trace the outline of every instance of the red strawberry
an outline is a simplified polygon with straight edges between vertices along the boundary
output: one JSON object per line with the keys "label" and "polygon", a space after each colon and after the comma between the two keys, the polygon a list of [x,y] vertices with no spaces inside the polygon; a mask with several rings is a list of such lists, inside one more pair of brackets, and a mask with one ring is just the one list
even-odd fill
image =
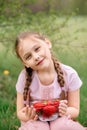
{"label": "red strawberry", "polygon": [[45,108],[46,104],[43,102],[36,102],[38,103],[34,103],[33,106],[36,110],[36,112],[38,112],[42,110],[44,106]]}
{"label": "red strawberry", "polygon": [[58,107],[60,102],[58,101],[54,101],[54,106],[57,106]]}
{"label": "red strawberry", "polygon": [[47,101],[47,105],[54,105],[54,102],[52,101]]}
{"label": "red strawberry", "polygon": [[51,105],[48,105],[44,107],[43,110],[43,116],[45,117],[49,117],[53,115],[53,114],[57,112],[57,108],[56,107]]}
{"label": "red strawberry", "polygon": [[56,100],[52,101],[48,101],[47,104],[50,105],[57,106],[58,108],[59,104],[59,100]]}
{"label": "red strawberry", "polygon": [[60,101],[54,101],[54,105],[57,109],[57,111],[59,111],[59,107]]}

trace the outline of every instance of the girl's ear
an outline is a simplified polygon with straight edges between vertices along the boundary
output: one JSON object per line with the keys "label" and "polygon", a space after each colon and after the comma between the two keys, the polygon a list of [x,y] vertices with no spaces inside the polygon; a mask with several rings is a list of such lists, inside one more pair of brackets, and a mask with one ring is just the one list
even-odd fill
{"label": "girl's ear", "polygon": [[50,39],[49,41],[46,37],[45,39],[45,43],[46,42],[50,50],[52,47],[52,43],[51,45]]}

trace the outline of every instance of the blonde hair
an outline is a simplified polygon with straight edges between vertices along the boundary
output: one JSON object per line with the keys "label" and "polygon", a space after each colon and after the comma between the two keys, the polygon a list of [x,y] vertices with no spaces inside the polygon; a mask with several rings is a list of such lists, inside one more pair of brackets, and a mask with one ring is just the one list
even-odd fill
{"label": "blonde hair", "polygon": [[[28,37],[30,38],[39,39],[45,41],[46,37],[38,33],[34,32],[24,32],[20,34],[17,38],[15,44],[15,50],[17,54],[18,57],[21,58],[18,51],[19,49],[19,43],[23,40]],[[60,86],[61,87],[63,87],[65,82],[64,79],[63,72],[61,68],[60,63],[53,55],[52,53],[52,58],[56,72],[57,72],[57,79]],[[29,92],[29,87],[32,81],[32,74],[33,70],[30,68],[25,67],[26,71],[26,83],[24,89],[24,94],[23,92],[24,96],[24,100],[26,101],[27,100],[28,90]]]}

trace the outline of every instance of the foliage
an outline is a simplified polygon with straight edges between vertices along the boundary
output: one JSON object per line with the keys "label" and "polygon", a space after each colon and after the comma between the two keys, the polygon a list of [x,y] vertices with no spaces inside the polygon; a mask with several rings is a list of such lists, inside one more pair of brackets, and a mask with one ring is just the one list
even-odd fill
{"label": "foliage", "polygon": [[[78,8],[78,14],[82,14],[85,15],[83,14],[87,15],[87,2],[86,0],[82,1],[84,0],[76,0],[78,1],[73,0],[69,1],[71,0],[62,1],[64,0],[60,1],[62,0],[14,0],[16,1],[10,0],[0,0],[0,18],[1,16],[0,22],[3,19],[8,19],[6,20],[13,18],[13,17],[17,17],[24,16],[24,14],[28,13],[26,14],[32,13],[30,12],[36,13],[40,11],[45,11],[43,12],[49,13],[51,11],[59,12],[65,14],[73,12],[77,10]],[[83,9],[82,7],[83,4]]]}

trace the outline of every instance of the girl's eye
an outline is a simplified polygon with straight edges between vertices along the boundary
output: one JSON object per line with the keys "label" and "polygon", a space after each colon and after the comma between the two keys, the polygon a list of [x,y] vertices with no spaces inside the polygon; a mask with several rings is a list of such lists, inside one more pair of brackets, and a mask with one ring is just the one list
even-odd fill
{"label": "girl's eye", "polygon": [[40,47],[37,47],[36,49],[35,47],[35,51],[39,51]]}
{"label": "girl's eye", "polygon": [[26,58],[26,60],[30,60],[31,59],[31,55],[28,55]]}

